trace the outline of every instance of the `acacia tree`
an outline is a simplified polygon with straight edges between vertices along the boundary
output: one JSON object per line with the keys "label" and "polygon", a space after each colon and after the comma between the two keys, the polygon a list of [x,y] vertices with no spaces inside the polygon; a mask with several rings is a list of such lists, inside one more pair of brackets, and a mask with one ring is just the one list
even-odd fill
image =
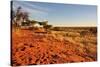
{"label": "acacia tree", "polygon": [[33,26],[38,23],[37,21],[33,20],[30,21],[30,22],[32,25]]}
{"label": "acacia tree", "polygon": [[19,7],[18,7],[16,13],[16,20],[21,20],[19,19],[23,16],[23,12],[22,14],[21,10],[23,8]]}
{"label": "acacia tree", "polygon": [[[27,22],[30,20],[28,19],[29,15],[28,12],[23,12],[21,7],[20,6],[16,9],[15,18],[15,25],[18,27],[22,25],[22,22],[25,22],[23,21]],[[27,24],[29,24],[28,22]]]}
{"label": "acacia tree", "polygon": [[28,12],[23,12],[23,16],[22,14],[23,18],[23,20],[24,20],[28,21],[29,20],[28,17],[29,17]]}
{"label": "acacia tree", "polygon": [[45,22],[38,22],[38,24],[45,26],[48,24],[48,21],[43,21]]}

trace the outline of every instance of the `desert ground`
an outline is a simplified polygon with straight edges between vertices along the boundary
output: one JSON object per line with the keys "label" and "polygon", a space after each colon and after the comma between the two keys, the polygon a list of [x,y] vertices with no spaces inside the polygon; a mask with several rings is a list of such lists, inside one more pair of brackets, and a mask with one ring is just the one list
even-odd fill
{"label": "desert ground", "polygon": [[12,35],[11,40],[12,38],[11,55],[11,65],[15,66],[24,65],[33,65],[54,64],[67,63],[90,62],[97,61],[97,28],[95,27],[56,27],[48,33],[38,33],[34,32],[34,30],[17,29],[12,28]]}

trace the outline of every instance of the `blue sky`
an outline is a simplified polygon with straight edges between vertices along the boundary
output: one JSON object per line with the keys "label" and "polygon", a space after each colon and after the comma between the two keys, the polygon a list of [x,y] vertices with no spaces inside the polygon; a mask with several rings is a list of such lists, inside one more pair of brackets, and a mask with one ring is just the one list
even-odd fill
{"label": "blue sky", "polygon": [[22,7],[22,11],[25,11],[29,13],[29,17],[32,21],[33,18],[33,20],[42,21],[48,20],[49,24],[52,24],[54,26],[96,26],[97,24],[97,6],[93,5],[81,5],[69,4],[65,4],[49,3],[38,2],[28,1],[14,1],[13,4],[13,9],[15,10],[20,6]]}

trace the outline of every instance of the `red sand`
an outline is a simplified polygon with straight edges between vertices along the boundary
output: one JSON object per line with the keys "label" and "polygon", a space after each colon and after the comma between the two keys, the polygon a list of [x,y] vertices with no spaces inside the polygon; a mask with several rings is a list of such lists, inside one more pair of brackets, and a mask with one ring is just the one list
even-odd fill
{"label": "red sand", "polygon": [[[77,62],[81,62],[96,61],[96,59],[89,56],[90,55],[86,52],[85,47],[81,47],[79,44],[75,44],[68,41],[64,39],[62,40],[58,38],[59,39],[55,38],[52,34],[44,34],[40,33],[42,34],[34,33],[33,31],[25,30],[21,30],[12,32],[12,64],[13,66],[26,65],[30,65],[45,64],[51,64],[66,63]],[[78,49],[80,48],[81,50]]]}

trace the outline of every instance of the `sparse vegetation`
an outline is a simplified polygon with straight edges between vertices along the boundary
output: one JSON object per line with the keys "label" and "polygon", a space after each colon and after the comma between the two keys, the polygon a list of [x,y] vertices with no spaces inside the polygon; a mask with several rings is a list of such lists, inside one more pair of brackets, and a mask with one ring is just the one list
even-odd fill
{"label": "sparse vegetation", "polygon": [[[85,34],[81,33],[82,29],[83,29],[85,28],[81,28],[79,32],[79,29],[75,29],[73,28],[71,29],[66,29],[69,31],[53,31],[53,29],[51,34],[46,33],[48,34],[45,34],[41,33],[43,34],[34,33],[34,30],[21,30],[21,29],[17,32],[18,31],[13,31],[12,34],[12,40],[13,38],[12,45],[12,65],[16,66],[17,65],[29,65],[46,64],[63,63],[81,62],[94,61],[98,60],[97,59],[97,48],[96,43],[97,45],[96,35],[95,35],[92,33],[84,32],[84,33]],[[89,28],[85,29],[88,30],[90,32],[91,32],[91,31],[87,29]]]}
{"label": "sparse vegetation", "polygon": [[[48,24],[48,21],[38,22],[40,21],[30,20],[28,18],[28,14],[29,13],[25,12],[24,13],[20,11],[21,7],[19,7],[17,11],[17,12],[14,17],[17,18],[15,21],[13,17],[13,19],[12,30],[12,47],[11,45],[12,52],[11,57],[12,55],[11,61],[13,66],[28,65],[48,64],[67,63],[82,62],[97,61],[97,28],[95,27],[53,27],[53,26]],[[39,26],[35,26],[35,24],[39,24]],[[22,19],[19,23],[19,21],[22,17]]]}

